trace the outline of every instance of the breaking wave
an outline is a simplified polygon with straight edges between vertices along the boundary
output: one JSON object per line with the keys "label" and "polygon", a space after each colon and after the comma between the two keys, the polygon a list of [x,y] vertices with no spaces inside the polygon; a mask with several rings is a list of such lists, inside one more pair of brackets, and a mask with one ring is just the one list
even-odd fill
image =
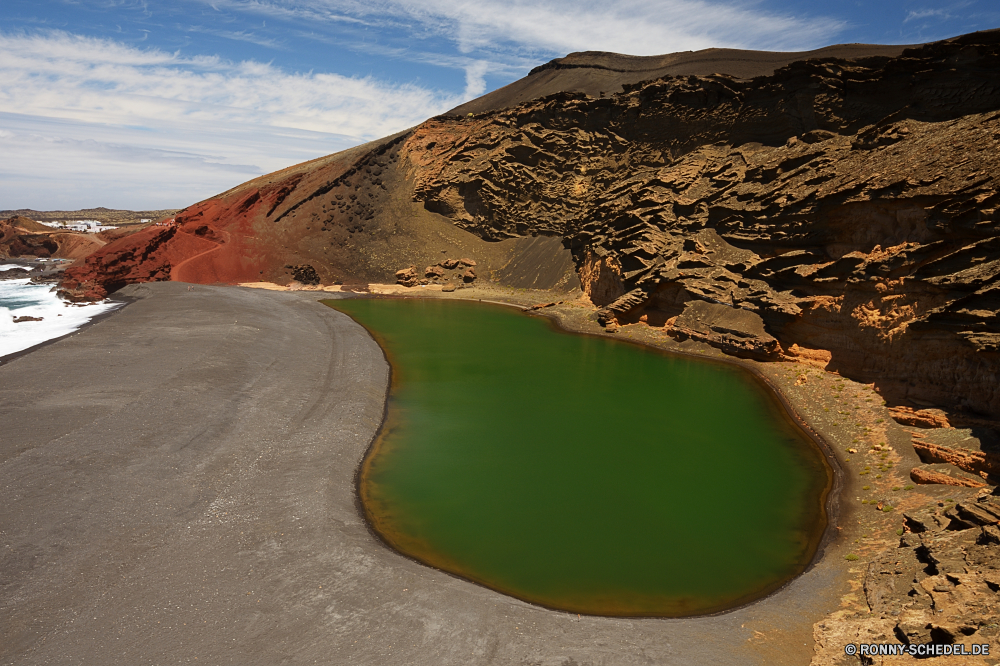
{"label": "breaking wave", "polygon": [[[98,315],[120,307],[121,303],[107,301],[91,304],[71,304],[59,298],[51,284],[34,284],[27,279],[0,280],[0,358],[27,349],[44,342],[73,332]],[[40,320],[15,322],[15,318],[32,317]],[[0,272],[9,267],[0,265]]]}

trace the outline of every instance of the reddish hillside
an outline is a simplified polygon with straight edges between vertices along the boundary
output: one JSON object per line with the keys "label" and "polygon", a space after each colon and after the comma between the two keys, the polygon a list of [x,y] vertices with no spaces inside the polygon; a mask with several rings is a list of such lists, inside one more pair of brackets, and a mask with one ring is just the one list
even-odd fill
{"label": "reddish hillside", "polygon": [[91,235],[58,231],[22,216],[16,216],[0,221],[0,257],[13,257],[30,256],[42,258],[80,259],[94,252],[103,246],[104,242]]}
{"label": "reddish hillside", "polygon": [[[508,107],[495,98],[481,114],[436,117],[408,132],[260,178],[178,213],[176,227],[154,228],[110,244],[67,271],[66,292],[71,298],[96,298],[128,282],[171,279],[202,282],[287,281],[300,274],[330,285],[334,281],[388,282],[401,267],[407,283],[439,279],[432,268],[444,258],[471,257],[479,278],[546,288],[566,283],[564,267],[572,266],[605,323],[644,321],[680,338],[701,339],[728,353],[765,359],[800,358],[879,385],[884,395],[905,404],[940,404],[968,413],[1000,417],[1000,299],[1000,207],[1000,33],[995,30],[863,59],[821,58],[795,62],[753,79],[721,74],[672,76],[625,85],[612,97],[562,91]],[[545,72],[572,72],[563,83],[623,70],[635,59],[605,54],[579,54],[534,73],[518,90],[536,90],[529,79]],[[714,72],[748,66],[742,61],[711,60]],[[762,55],[755,66],[772,66]]]}

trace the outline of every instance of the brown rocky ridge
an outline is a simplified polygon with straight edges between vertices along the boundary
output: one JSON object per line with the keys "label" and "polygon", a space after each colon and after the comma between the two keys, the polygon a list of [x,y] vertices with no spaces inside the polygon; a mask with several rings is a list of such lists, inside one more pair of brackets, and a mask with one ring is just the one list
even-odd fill
{"label": "brown rocky ridge", "polygon": [[[101,208],[76,211],[55,211],[43,212],[31,210],[0,211],[0,258],[34,257],[45,259],[54,258],[79,260],[100,249],[103,245],[128,235],[145,226],[139,223],[140,217],[150,215],[149,219],[159,219],[164,216],[155,217],[156,213],[168,213],[172,211],[150,211],[138,212]],[[112,226],[125,225],[115,229],[102,231],[96,234],[70,231],[45,225],[40,221],[71,221],[81,219],[93,219]]]}
{"label": "brown rocky ridge", "polygon": [[[583,52],[542,66],[520,81],[399,134],[253,180],[179,212],[174,225],[151,228],[108,244],[68,270],[63,292],[72,299],[99,298],[130,282],[164,280],[357,286],[396,282],[411,290],[437,283],[447,292],[463,286],[467,269],[475,283],[548,290],[537,310],[556,311],[560,292],[583,291],[606,331],[659,330],[681,345],[704,343],[751,363],[796,362],[802,370],[789,389],[818,392],[834,372],[876,389],[892,408],[884,417],[913,427],[914,493],[955,492],[956,508],[945,498],[923,518],[902,506],[910,532],[886,551],[880,536],[865,542],[862,608],[836,612],[816,627],[816,663],[844,663],[847,642],[995,642],[997,545],[989,520],[997,500],[979,487],[996,483],[1000,445],[989,433],[1000,417],[1000,194],[1000,31],[988,31],[915,47],[844,46],[812,54],[701,53],[645,58]],[[880,419],[862,428],[870,440],[837,449],[867,463],[852,482],[888,474],[902,453],[876,440]],[[861,496],[866,513],[887,521],[897,505]]]}
{"label": "brown rocky ridge", "polygon": [[[864,598],[867,608],[861,611],[840,611],[814,627],[817,651],[813,664],[882,663],[905,663],[915,661],[910,655],[878,661],[860,656],[848,657],[843,653],[846,644],[899,644],[907,648],[931,642],[965,646],[964,651],[972,655],[975,645],[990,644],[992,658],[1000,632],[1000,529],[1000,497],[980,490],[978,495],[955,502],[947,500],[903,514],[904,526],[898,545],[880,553],[869,561],[862,576]],[[975,664],[996,663],[980,657],[942,657],[948,663]]]}
{"label": "brown rocky ridge", "polygon": [[[180,212],[176,227],[150,229],[109,245],[68,271],[65,292],[73,298],[98,297],[128,282],[165,279],[207,282],[292,279],[289,266],[311,266],[321,282],[393,282],[400,267],[434,266],[444,258],[469,255],[479,260],[478,277],[514,284],[550,264],[529,286],[581,285],[607,322],[639,321],[710,342],[728,353],[771,359],[804,360],[876,385],[891,403],[913,407],[928,405],[993,418],[1000,414],[998,299],[997,177],[1000,140],[1000,34],[992,30],[913,48],[880,47],[896,55],[813,59],[769,65],[772,73],[747,79],[725,74],[667,76],[623,85],[622,92],[601,97],[561,91],[512,106],[433,118],[411,131],[257,179]],[[576,54],[579,67],[536,71],[520,87],[554,72],[606,74],[614,68],[585,66],[587,59],[611,58],[610,54]],[[514,276],[503,273],[539,245],[545,251]]]}

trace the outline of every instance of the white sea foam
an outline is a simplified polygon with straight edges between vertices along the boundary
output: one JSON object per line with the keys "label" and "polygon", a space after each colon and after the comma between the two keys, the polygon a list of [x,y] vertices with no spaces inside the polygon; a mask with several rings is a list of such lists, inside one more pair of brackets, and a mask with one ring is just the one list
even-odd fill
{"label": "white sea foam", "polygon": [[[32,284],[29,279],[0,280],[0,357],[27,349],[42,342],[65,335],[74,331],[97,315],[118,308],[121,304],[108,301],[83,305],[70,304],[59,298],[50,284]],[[43,321],[31,321],[14,323],[14,317],[41,317]]]}
{"label": "white sea foam", "polygon": [[17,265],[0,265],[0,271],[4,271],[16,268],[28,268],[23,266]]}

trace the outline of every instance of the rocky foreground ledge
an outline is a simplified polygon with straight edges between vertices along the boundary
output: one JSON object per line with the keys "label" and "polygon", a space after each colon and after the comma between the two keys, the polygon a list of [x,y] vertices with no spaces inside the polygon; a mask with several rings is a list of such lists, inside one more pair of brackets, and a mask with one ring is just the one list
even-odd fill
{"label": "rocky foreground ledge", "polygon": [[[932,643],[967,646],[963,651],[972,655],[975,645],[990,644],[992,659],[980,657],[941,657],[949,663],[992,664],[1000,660],[1000,495],[985,490],[959,501],[947,499],[923,508],[903,513],[902,535],[897,547],[884,549],[869,561],[862,577],[867,612],[840,611],[816,625],[817,658],[813,664],[879,663],[858,655],[852,658],[844,654],[844,645],[894,643],[908,647]],[[899,664],[915,659],[908,656],[899,658]]]}

